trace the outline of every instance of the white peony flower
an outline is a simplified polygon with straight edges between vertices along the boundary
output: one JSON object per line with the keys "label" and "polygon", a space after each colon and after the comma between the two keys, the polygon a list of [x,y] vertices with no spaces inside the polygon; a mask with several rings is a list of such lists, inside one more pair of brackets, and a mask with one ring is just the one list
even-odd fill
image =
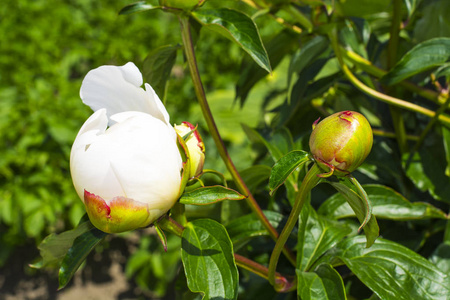
{"label": "white peony flower", "polygon": [[169,122],[169,116],[164,106],[149,84],[145,84],[145,91],[141,86],[143,82],[142,75],[132,62],[122,66],[102,66],[89,72],[83,81],[80,92],[83,102],[91,107],[95,112],[84,124],[80,130],[73,145],[70,158],[71,174],[76,191],[84,203],[91,222],[99,229],[106,232],[121,232],[147,226],[169,210],[176,202],[180,192],[182,161],[177,145],[177,134]]}

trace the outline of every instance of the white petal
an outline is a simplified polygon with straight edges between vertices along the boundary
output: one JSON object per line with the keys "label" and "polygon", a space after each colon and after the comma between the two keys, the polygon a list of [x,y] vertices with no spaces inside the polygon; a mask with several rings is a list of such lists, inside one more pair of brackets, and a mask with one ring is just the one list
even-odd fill
{"label": "white petal", "polygon": [[96,112],[85,122],[77,136],[72,147],[70,158],[70,168],[73,182],[78,195],[83,201],[84,197],[84,190],[100,195],[101,189],[97,188],[100,186],[104,187],[106,182],[109,186],[110,195],[122,196],[124,192],[119,189],[120,185],[111,168],[109,156],[111,151],[108,149],[99,149],[99,145],[103,145],[102,140],[105,139],[105,132],[107,125],[106,111],[103,109]]}
{"label": "white petal", "polygon": [[[167,125],[170,125],[170,118],[168,113],[164,105],[151,86],[147,83],[145,83],[145,89],[150,98],[152,99],[155,104],[156,108],[157,111],[158,109],[158,114],[160,114],[164,120]],[[156,114],[151,114],[153,115],[156,117]],[[161,119],[162,118],[158,117],[157,118]]]}
{"label": "white petal", "polygon": [[133,63],[129,62],[123,66],[102,66],[89,72],[84,79],[80,91],[80,96],[85,104],[89,106],[95,111],[106,107],[108,117],[121,112],[130,111],[138,111],[150,114],[168,124],[168,114],[158,97],[151,88],[150,92],[145,91],[141,86],[143,82],[142,75],[139,70]]}
{"label": "white petal", "polygon": [[[112,168],[120,182],[126,197],[142,202],[148,203],[150,209],[157,209],[166,210],[170,208],[176,200],[178,194],[181,179],[180,172],[182,163],[176,142],[169,127],[164,123],[145,114],[137,114],[133,116],[129,113],[123,113],[112,117],[117,120],[122,120],[118,124],[110,128],[111,132],[106,133],[113,135],[115,139],[121,140],[120,147],[122,151],[117,151],[111,159]],[[123,120],[126,117],[130,118]]]}

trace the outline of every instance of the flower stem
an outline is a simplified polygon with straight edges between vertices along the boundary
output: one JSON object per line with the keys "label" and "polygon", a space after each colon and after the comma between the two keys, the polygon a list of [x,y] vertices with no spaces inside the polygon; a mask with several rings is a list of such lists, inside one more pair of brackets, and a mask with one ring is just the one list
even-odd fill
{"label": "flower stem", "polygon": [[[251,209],[257,216],[271,237],[275,240],[278,238],[278,234],[275,228],[270,223],[264,214],[237,170],[229,155],[224,143],[221,137],[217,127],[208,103],[199,72],[190,30],[189,15],[180,15],[179,18],[185,53],[188,62],[192,80],[193,80],[195,92],[197,96],[204,118],[220,155],[232,177],[238,189],[242,194],[247,196],[246,200]],[[291,262],[295,265],[296,260],[294,255],[288,248],[284,248],[283,252]]]}
{"label": "flower stem", "polygon": [[272,285],[276,285],[275,274],[277,265],[279,257],[283,248],[297,221],[302,208],[306,198],[313,187],[317,185],[321,178],[317,176],[323,172],[315,162],[310,170],[306,174],[302,182],[297,195],[292,209],[285,226],[282,231],[277,241],[270,258],[269,264],[268,277],[269,281]]}

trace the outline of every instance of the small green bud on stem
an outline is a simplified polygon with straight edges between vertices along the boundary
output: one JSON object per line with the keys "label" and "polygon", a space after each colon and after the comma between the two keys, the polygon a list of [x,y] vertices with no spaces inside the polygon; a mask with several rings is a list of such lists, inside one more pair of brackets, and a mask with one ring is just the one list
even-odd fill
{"label": "small green bud on stem", "polygon": [[318,119],[313,125],[313,131],[309,140],[310,149],[318,165],[327,172],[321,176],[326,177],[334,174],[338,176],[344,176],[350,173],[360,166],[369,154],[371,150],[373,142],[373,135],[371,127],[368,121],[362,114],[352,111],[344,111],[333,114],[318,123]]}

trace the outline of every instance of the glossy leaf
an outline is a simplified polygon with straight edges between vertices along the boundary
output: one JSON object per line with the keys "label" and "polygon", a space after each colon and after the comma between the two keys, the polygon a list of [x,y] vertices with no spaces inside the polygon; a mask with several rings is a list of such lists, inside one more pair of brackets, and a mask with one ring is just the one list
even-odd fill
{"label": "glossy leaf", "polygon": [[150,10],[162,8],[159,6],[154,6],[150,4],[148,4],[144,1],[140,1],[126,6],[122,8],[119,12],[119,15],[124,15],[136,13],[145,11]]}
{"label": "glossy leaf", "polygon": [[[239,248],[243,245],[250,239],[257,236],[270,236],[266,229],[261,222],[254,213],[234,219],[226,227],[228,233],[233,243],[235,248]],[[276,228],[278,227],[283,219],[283,215],[279,213],[272,211],[263,211],[265,216],[273,227]]]}
{"label": "glossy leaf", "polygon": [[199,219],[189,223],[188,224],[182,234],[182,249],[181,254],[188,285],[189,289],[194,292],[201,292],[206,299],[237,299],[238,291],[238,272],[235,264],[232,243],[224,227],[220,224],[210,219]]}
{"label": "glossy leaf", "polygon": [[277,161],[272,168],[271,174],[269,180],[269,185],[270,193],[273,194],[279,186],[283,184],[292,172],[303,164],[311,160],[309,156],[308,152],[300,150],[296,150],[291,152],[290,152]]}
{"label": "glossy leaf", "polygon": [[180,198],[179,202],[183,204],[200,205],[206,205],[215,203],[220,201],[227,200],[241,200],[246,198],[245,196],[232,189],[221,186],[210,186],[198,188],[189,192],[185,192]]}
{"label": "glossy leaf", "polygon": [[345,240],[338,245],[339,250],[336,254],[359,279],[382,299],[396,299],[400,300],[421,299],[448,299],[450,296],[450,278],[448,274],[441,271],[433,264],[415,252],[399,244],[383,239],[378,239],[371,248],[365,248],[365,240],[361,235]]}
{"label": "glossy leaf", "polygon": [[343,280],[339,273],[329,264],[321,264],[312,272],[303,272],[297,269],[296,271],[298,280],[297,287],[297,292],[299,299],[306,300],[345,300],[347,299]]}
{"label": "glossy leaf", "polygon": [[381,80],[384,84],[391,85],[395,84],[414,75],[438,66],[446,62],[450,57],[450,38],[435,38],[418,44],[405,54],[402,58],[388,73],[383,76]]}
{"label": "glossy leaf", "polygon": [[90,230],[77,237],[74,242],[72,246],[68,251],[62,262],[59,272],[59,289],[64,288],[73,276],[78,269],[81,264],[86,258],[88,255],[94,248],[97,245],[106,237],[107,233],[101,231],[94,227],[93,226]]}
{"label": "glossy leaf", "polygon": [[181,46],[177,46],[165,45],[157,48],[150,52],[143,62],[143,75],[145,79],[144,81],[149,83],[153,88],[158,96],[162,99],[166,98],[165,97],[166,84],[170,76],[171,72],[176,60],[177,51]]}
{"label": "glossy leaf", "polygon": [[297,268],[301,271],[308,271],[318,258],[319,258],[327,251],[333,247],[346,236],[352,232],[351,228],[337,222],[328,219],[322,216],[318,215],[312,206],[308,204],[305,204],[301,212],[299,219],[298,241],[297,248]]}
{"label": "glossy leaf", "polygon": [[329,183],[344,197],[351,207],[361,224],[365,224],[365,219],[369,218],[368,219],[367,223],[364,227],[364,232],[366,236],[367,242],[367,247],[371,246],[379,235],[379,228],[375,216],[371,215],[370,218],[367,217],[368,213],[367,205],[365,201],[348,185],[341,183],[333,182]]}
{"label": "glossy leaf", "polygon": [[193,16],[204,26],[221,34],[231,40],[235,42],[252,57],[257,64],[268,72],[271,72],[270,60],[262,42],[256,25],[250,17],[238,11],[226,8],[219,8],[221,9],[200,10],[192,13]]}
{"label": "glossy leaf", "polygon": [[439,245],[435,250],[429,259],[429,260],[443,272],[447,274],[450,274],[450,243],[448,242],[444,242]]}
{"label": "glossy leaf", "polygon": [[[397,220],[405,220],[424,219],[435,218],[446,219],[446,216],[444,212],[428,203],[420,202],[411,203],[399,193],[388,187],[379,185],[365,185],[363,186],[367,193],[373,208],[372,213],[378,218]],[[355,214],[346,200],[341,194],[337,193],[325,201],[318,210],[319,213],[330,217],[338,218],[342,218],[354,216]]]}
{"label": "glossy leaf", "polygon": [[82,222],[74,229],[58,234],[51,234],[44,239],[38,247],[42,260],[38,263],[31,266],[36,268],[49,267],[58,267],[77,237],[89,230],[93,228],[93,226],[87,218]]}

